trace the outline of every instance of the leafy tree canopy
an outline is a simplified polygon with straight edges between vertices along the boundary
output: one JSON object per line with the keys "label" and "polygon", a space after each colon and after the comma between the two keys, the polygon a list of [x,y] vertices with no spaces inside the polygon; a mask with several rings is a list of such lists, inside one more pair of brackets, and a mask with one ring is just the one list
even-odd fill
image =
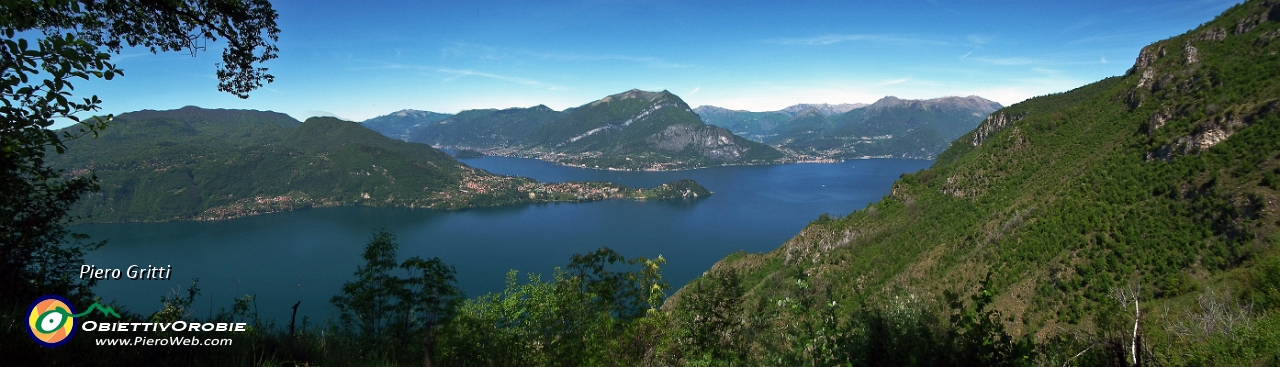
{"label": "leafy tree canopy", "polygon": [[[4,38],[0,47],[0,249],[0,283],[4,299],[25,302],[29,295],[42,293],[87,294],[88,285],[80,285],[78,290],[71,289],[70,268],[80,261],[82,246],[60,246],[69,233],[62,227],[68,222],[67,209],[83,195],[98,188],[92,177],[64,179],[61,173],[45,165],[45,154],[50,148],[59,153],[67,149],[63,141],[101,131],[111,117],[81,121],[77,114],[99,110],[101,101],[96,96],[72,100],[73,80],[110,79],[123,73],[109,59],[125,47],[146,47],[153,52],[195,50],[196,40],[226,40],[227,46],[217,70],[219,89],[246,99],[248,93],[274,78],[257,64],[276,58],[278,29],[275,22],[277,15],[267,0],[0,0],[0,31]],[[49,127],[62,117],[79,123],[80,129],[60,135]]]}

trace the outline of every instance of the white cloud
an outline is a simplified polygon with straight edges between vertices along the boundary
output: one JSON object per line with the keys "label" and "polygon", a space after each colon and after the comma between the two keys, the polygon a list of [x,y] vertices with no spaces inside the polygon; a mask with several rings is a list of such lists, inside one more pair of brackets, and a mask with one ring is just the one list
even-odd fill
{"label": "white cloud", "polygon": [[687,68],[695,65],[677,63],[668,61],[657,57],[611,54],[569,53],[561,52],[549,52],[465,43],[454,43],[450,46],[441,49],[442,55],[458,57],[473,57],[488,60],[497,60],[515,57],[530,57],[544,60],[555,61],[584,62],[607,61],[619,61],[640,64],[650,67],[659,68]]}
{"label": "white cloud", "polygon": [[899,84],[906,82],[910,80],[909,78],[902,78],[900,79],[888,80],[877,83],[876,85],[881,86]]}
{"label": "white cloud", "polygon": [[967,36],[967,40],[971,43],[977,45],[984,45],[990,43],[993,37],[991,36],[977,35],[971,34]]}
{"label": "white cloud", "polygon": [[850,41],[863,41],[903,46],[926,45],[947,45],[947,42],[922,38],[891,35],[867,34],[848,34],[842,35],[834,34],[805,38],[777,38],[765,40],[765,42],[783,45],[801,45],[814,46],[827,45]]}
{"label": "white cloud", "polygon": [[971,60],[995,65],[1006,66],[1037,64],[1043,63],[1043,61],[1029,58],[1021,57],[992,58],[980,57],[967,57],[966,60]]}
{"label": "white cloud", "polygon": [[353,70],[416,70],[428,75],[431,73],[439,73],[452,75],[442,80],[446,82],[451,82],[464,77],[474,76],[503,81],[524,85],[545,88],[549,90],[565,90],[570,88],[566,86],[546,83],[531,79],[519,77],[465,69],[461,69],[438,67],[427,65],[384,63],[383,65],[374,67],[361,67],[353,68]]}
{"label": "white cloud", "polygon": [[453,81],[466,76],[476,76],[499,80],[521,84],[535,86],[543,84],[534,80],[522,78],[468,70],[444,68],[436,68],[435,71],[440,73],[451,74],[455,76],[444,79],[444,81]]}

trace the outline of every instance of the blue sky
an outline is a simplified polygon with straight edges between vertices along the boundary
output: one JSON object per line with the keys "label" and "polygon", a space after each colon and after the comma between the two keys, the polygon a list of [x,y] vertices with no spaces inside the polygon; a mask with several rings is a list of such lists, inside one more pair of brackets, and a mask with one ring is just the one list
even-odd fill
{"label": "blue sky", "polygon": [[384,1],[371,5],[362,1],[288,1],[272,2],[280,15],[280,58],[266,63],[277,80],[244,100],[217,91],[214,64],[220,61],[221,42],[210,42],[195,58],[186,53],[151,54],[141,49],[128,49],[113,58],[126,73],[112,81],[79,82],[76,96],[99,95],[106,114],[187,106],[273,110],[301,119],[325,114],[358,121],[404,109],[455,113],[463,109],[521,107],[543,104],[561,110],[630,89],[669,90],[693,106],[708,105],[756,111],[776,110],[797,103],[869,103],[887,95],[909,98],[978,95],[1008,105],[1033,96],[1068,90],[1128,70],[1142,46],[1185,32],[1213,18],[1235,2],[1212,0],[1023,2],[877,1],[803,2],[751,1],[713,2],[600,0],[544,2],[514,1]]}

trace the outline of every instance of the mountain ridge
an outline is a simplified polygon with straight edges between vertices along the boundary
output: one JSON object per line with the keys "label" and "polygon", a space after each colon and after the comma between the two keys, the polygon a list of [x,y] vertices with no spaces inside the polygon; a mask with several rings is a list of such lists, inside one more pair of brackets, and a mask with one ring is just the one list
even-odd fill
{"label": "mountain ridge", "polygon": [[[768,325],[831,326],[826,316],[873,315],[883,321],[860,330],[908,337],[928,335],[906,329],[916,327],[971,327],[955,321],[977,312],[1017,337],[1024,336],[1055,365],[1082,356],[1081,363],[1108,365],[1107,358],[1129,361],[1128,349],[1089,351],[1092,345],[1134,345],[1143,359],[1159,365],[1255,365],[1277,360],[1275,328],[1280,298],[1273,285],[1280,273],[1280,214],[1275,207],[1280,193],[1280,78],[1273,78],[1280,65],[1280,1],[1249,1],[1188,32],[1144,46],[1130,72],[1059,93],[1036,97],[995,111],[941,154],[930,169],[902,176],[884,198],[844,217],[821,216],[777,249],[764,254],[733,254],[718,262],[704,277],[683,287],[665,307],[677,309],[708,287],[740,278],[736,303],[763,306],[733,308],[731,320],[750,320],[761,329],[740,332],[772,335]],[[1184,327],[1187,323],[1223,315],[1211,305],[1226,305],[1238,319],[1231,330]],[[796,312],[770,306],[788,299],[829,306],[831,310]],[[749,351],[774,345],[770,340],[758,339],[734,346]],[[868,341],[870,346],[894,346],[894,340]],[[931,313],[939,319],[921,325]],[[1018,344],[1007,337],[998,343]]]}
{"label": "mountain ridge", "polygon": [[246,110],[208,110],[187,106],[180,110],[158,111],[150,110],[121,114],[95,139],[71,139],[66,154],[52,155],[51,165],[73,176],[93,174],[101,180],[101,191],[84,198],[72,211],[87,222],[218,220],[293,209],[342,205],[396,206],[450,210],[489,206],[562,201],[587,201],[616,198],[642,199],[695,199],[711,193],[692,181],[680,181],[640,190],[602,182],[541,183],[527,178],[496,175],[470,167],[427,145],[394,140],[354,122],[328,117],[312,117],[301,123],[281,113]]}
{"label": "mountain ridge", "polygon": [[978,96],[971,95],[966,97],[949,96],[922,100],[906,100],[891,96],[884,97],[871,104],[862,104],[843,113],[830,114],[816,107],[798,108],[806,104],[795,105],[789,110],[762,112],[737,111],[711,106],[701,106],[696,110],[709,123],[731,129],[739,134],[776,147],[804,160],[835,160],[874,157],[888,157],[932,159],[949,145],[951,141],[975,127],[986,115],[1003,106]]}
{"label": "mountain ridge", "polygon": [[526,108],[468,110],[430,125],[420,127],[410,135],[409,140],[449,148],[489,155],[513,156],[540,159],[572,166],[591,168],[641,170],[663,170],[695,168],[728,164],[760,164],[781,162],[786,155],[771,147],[739,137],[724,129],[705,124],[682,99],[668,91],[653,92],[632,89],[561,111],[556,111],[543,105]]}

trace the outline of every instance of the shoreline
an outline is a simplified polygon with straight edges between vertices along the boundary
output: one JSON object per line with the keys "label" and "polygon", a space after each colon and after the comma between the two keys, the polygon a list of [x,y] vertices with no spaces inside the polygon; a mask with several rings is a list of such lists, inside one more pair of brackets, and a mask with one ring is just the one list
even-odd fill
{"label": "shoreline", "polygon": [[800,159],[777,162],[743,163],[731,163],[716,165],[666,169],[640,168],[636,169],[615,167],[594,167],[567,163],[535,154],[523,154],[510,148],[502,149],[479,149],[468,147],[442,146],[431,146],[441,150],[468,150],[485,154],[479,157],[454,158],[459,160],[489,157],[495,157],[529,159],[556,164],[560,166],[584,169],[619,172],[670,172],[689,171],[701,169],[721,167],[750,166],[762,166],[788,164],[830,164],[841,163],[852,160],[887,159],[902,159],[932,161],[938,157],[911,157],[903,156],[897,157],[889,155],[875,156],[861,156],[853,158],[840,159],[834,158]]}

